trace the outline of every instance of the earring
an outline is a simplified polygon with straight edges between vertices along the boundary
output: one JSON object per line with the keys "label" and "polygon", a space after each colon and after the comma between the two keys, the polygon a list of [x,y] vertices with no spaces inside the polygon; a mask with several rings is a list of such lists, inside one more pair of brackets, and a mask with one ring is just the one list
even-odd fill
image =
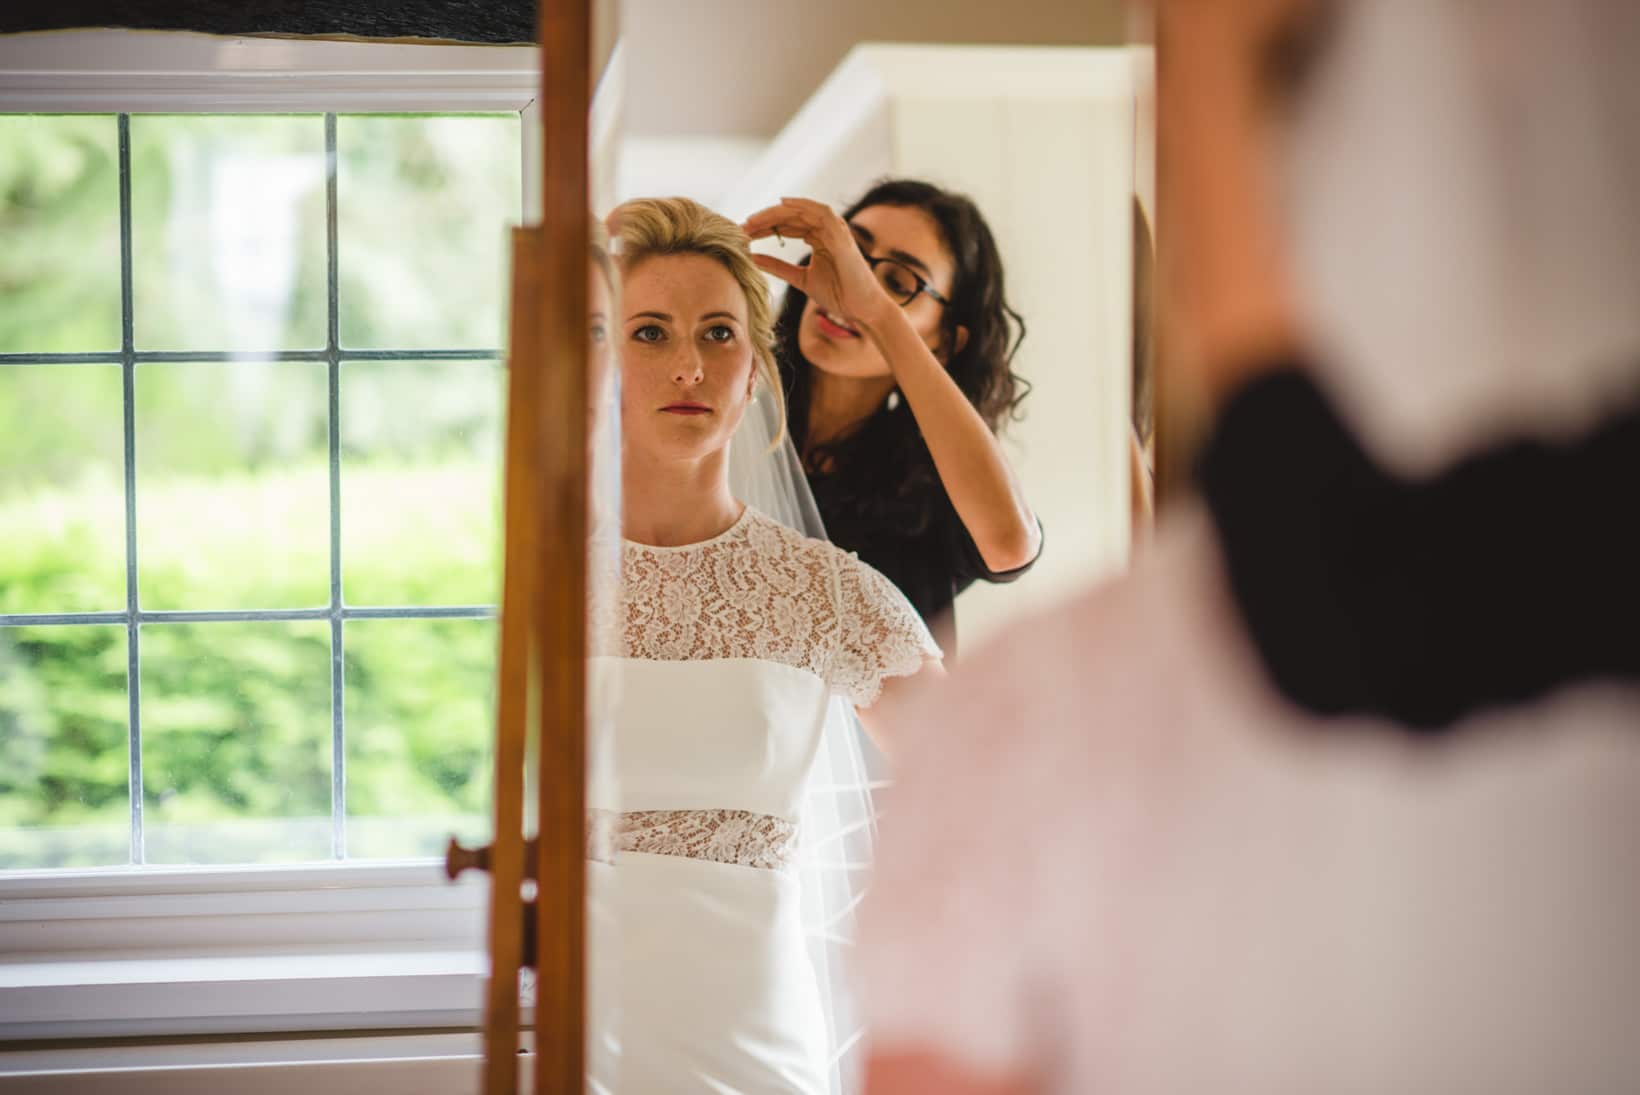
{"label": "earring", "polygon": [[899,391],[896,389],[888,395],[886,402],[886,409],[891,412],[898,409],[900,405],[901,399]]}

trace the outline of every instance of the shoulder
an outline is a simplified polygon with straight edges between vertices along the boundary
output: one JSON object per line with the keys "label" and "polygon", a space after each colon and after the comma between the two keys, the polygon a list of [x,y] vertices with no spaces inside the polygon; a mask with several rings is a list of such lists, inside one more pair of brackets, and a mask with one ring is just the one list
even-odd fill
{"label": "shoulder", "polygon": [[887,576],[859,558],[857,554],[828,543],[823,545],[838,576],[838,590],[847,611],[878,616],[893,616],[916,622],[918,631],[922,629],[921,616],[901,589]]}
{"label": "shoulder", "polygon": [[799,580],[811,587],[820,582],[831,592],[845,629],[858,630],[863,623],[879,629],[889,620],[898,621],[895,629],[915,633],[920,640],[927,631],[911,602],[891,580],[851,552],[831,542],[806,535],[754,510],[747,524],[746,546],[763,562],[776,562],[783,570],[804,576]]}
{"label": "shoulder", "polygon": [[900,597],[898,590],[885,576],[861,560],[856,553],[842,548],[829,541],[809,536],[754,510],[748,524],[748,543],[760,555],[778,557],[811,570],[829,575],[835,574],[843,588],[865,591],[875,599]]}

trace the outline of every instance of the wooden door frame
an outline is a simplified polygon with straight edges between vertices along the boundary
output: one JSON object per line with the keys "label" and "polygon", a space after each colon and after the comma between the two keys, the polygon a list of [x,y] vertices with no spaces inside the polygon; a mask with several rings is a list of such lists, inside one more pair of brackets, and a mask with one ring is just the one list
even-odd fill
{"label": "wooden door frame", "polygon": [[[588,508],[587,381],[590,208],[588,121],[592,94],[592,0],[541,0],[538,6],[540,85],[536,113],[541,129],[540,222],[514,230],[509,355],[506,528],[495,768],[495,836],[486,861],[493,879],[488,926],[491,974],[486,997],[484,1087],[486,1095],[514,1095],[519,1084],[519,970],[526,957],[524,878],[534,877],[533,958],[535,977],[533,1091],[567,1094],[584,1090],[586,1061],[586,616]],[[526,846],[524,828],[526,739],[535,733],[537,839]]]}
{"label": "wooden door frame", "polygon": [[592,0],[540,0],[538,9],[541,64],[542,200],[536,266],[542,290],[535,316],[535,342],[541,353],[541,399],[536,406],[542,467],[536,497],[540,531],[539,582],[533,584],[537,677],[539,684],[537,775],[539,832],[536,847],[536,1091],[568,1094],[584,1090],[586,1030],[586,714],[588,519],[588,292],[590,209],[588,124],[592,89]]}

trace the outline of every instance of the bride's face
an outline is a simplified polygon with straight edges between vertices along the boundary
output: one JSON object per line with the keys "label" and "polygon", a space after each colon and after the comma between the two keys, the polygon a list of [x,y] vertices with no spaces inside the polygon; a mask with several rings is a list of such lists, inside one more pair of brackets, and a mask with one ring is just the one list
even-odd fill
{"label": "bride's face", "polygon": [[652,257],[626,272],[622,280],[621,373],[622,428],[627,450],[660,459],[698,459],[727,446],[744,412],[754,381],[754,352],[748,336],[746,297],[731,273],[711,257],[690,254]]}

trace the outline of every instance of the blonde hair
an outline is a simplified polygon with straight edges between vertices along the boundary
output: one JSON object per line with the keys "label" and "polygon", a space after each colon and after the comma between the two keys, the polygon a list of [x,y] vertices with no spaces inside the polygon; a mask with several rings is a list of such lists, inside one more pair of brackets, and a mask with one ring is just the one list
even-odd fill
{"label": "blonde hair", "polygon": [[742,289],[747,303],[748,335],[753,347],[755,371],[771,393],[780,426],[774,444],[784,438],[786,410],[774,348],[774,315],[765,278],[752,261],[749,238],[736,223],[686,197],[637,199],[623,203],[612,214],[615,259],[623,275],[647,259],[664,256],[697,254],[713,259],[726,268]]}

